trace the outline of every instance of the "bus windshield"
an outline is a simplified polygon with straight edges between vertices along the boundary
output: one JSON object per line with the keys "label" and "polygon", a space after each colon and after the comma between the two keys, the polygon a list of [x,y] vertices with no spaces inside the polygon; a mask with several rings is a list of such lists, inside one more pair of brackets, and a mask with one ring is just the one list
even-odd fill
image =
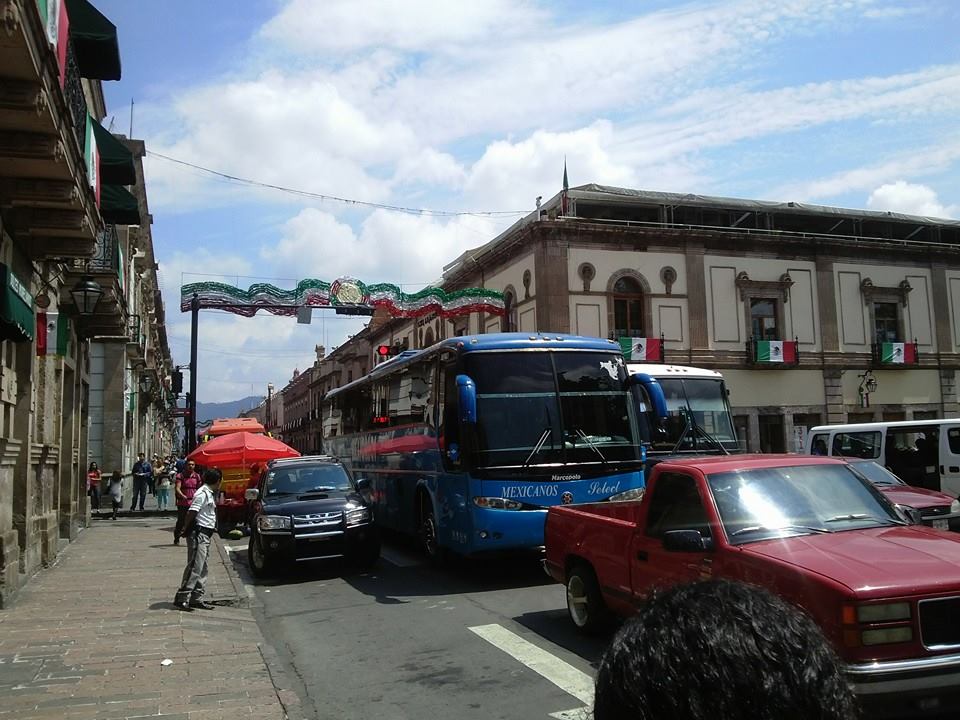
{"label": "bus windshield", "polygon": [[564,464],[640,463],[641,448],[626,368],[621,357],[612,353],[520,351],[516,352],[481,352],[464,355],[465,372],[475,381],[477,392],[477,468],[529,467]]}
{"label": "bus windshield", "polygon": [[683,437],[683,443],[676,449],[683,451],[718,452],[717,446],[691,430],[684,435],[687,423],[683,410],[691,411],[700,428],[718,441],[729,451],[736,451],[738,447],[732,421],[732,416],[722,380],[710,378],[658,378],[666,399],[669,414],[666,424],[667,436],[658,440],[655,450],[672,450]]}

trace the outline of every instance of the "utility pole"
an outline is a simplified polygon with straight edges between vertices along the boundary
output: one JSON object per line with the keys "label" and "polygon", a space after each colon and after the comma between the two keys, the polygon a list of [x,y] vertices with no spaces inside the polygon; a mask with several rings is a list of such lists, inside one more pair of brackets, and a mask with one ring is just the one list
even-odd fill
{"label": "utility pole", "polygon": [[200,303],[198,295],[194,294],[191,300],[191,339],[190,372],[190,399],[187,405],[188,414],[186,425],[187,436],[186,444],[188,455],[197,445],[197,417],[196,413],[197,403],[197,373],[198,351],[198,326]]}

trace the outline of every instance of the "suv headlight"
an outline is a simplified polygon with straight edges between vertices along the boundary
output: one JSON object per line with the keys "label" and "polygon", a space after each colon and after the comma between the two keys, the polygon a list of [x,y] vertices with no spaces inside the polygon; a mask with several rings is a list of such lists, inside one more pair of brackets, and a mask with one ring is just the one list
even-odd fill
{"label": "suv headlight", "polygon": [[911,608],[909,602],[898,602],[894,603],[888,603],[868,605],[862,605],[857,607],[857,620],[862,623],[867,623],[886,622],[900,620],[906,620],[911,618]]}
{"label": "suv headlight", "polygon": [[960,513],[960,500],[955,500],[951,503],[949,512],[952,514]]}
{"label": "suv headlight", "polygon": [[347,527],[359,525],[370,521],[371,516],[370,509],[366,507],[359,508],[345,510],[345,522]]}
{"label": "suv headlight", "polygon": [[263,515],[258,517],[258,528],[262,531],[291,529],[291,518],[287,516]]}

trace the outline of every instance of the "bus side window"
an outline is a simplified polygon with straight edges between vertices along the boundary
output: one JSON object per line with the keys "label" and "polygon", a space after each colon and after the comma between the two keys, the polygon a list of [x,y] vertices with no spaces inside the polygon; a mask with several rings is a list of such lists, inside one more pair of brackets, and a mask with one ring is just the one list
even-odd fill
{"label": "bus side window", "polygon": [[448,467],[454,466],[447,454],[452,445],[460,446],[460,429],[457,411],[456,366],[453,361],[441,362],[438,386],[440,393],[438,400],[438,408],[439,426],[438,431],[439,445],[444,465]]}

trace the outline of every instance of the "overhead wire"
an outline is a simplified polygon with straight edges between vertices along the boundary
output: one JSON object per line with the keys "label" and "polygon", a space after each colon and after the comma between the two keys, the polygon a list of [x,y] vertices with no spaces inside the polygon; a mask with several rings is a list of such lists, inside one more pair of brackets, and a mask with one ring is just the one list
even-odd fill
{"label": "overhead wire", "polygon": [[315,199],[414,215],[423,215],[441,217],[473,216],[478,217],[503,217],[527,215],[531,210],[487,211],[451,211],[393,205],[313,192],[237,176],[153,151],[149,149],[146,154],[166,161],[206,173],[213,176],[228,180],[237,184],[273,190],[293,195]]}

